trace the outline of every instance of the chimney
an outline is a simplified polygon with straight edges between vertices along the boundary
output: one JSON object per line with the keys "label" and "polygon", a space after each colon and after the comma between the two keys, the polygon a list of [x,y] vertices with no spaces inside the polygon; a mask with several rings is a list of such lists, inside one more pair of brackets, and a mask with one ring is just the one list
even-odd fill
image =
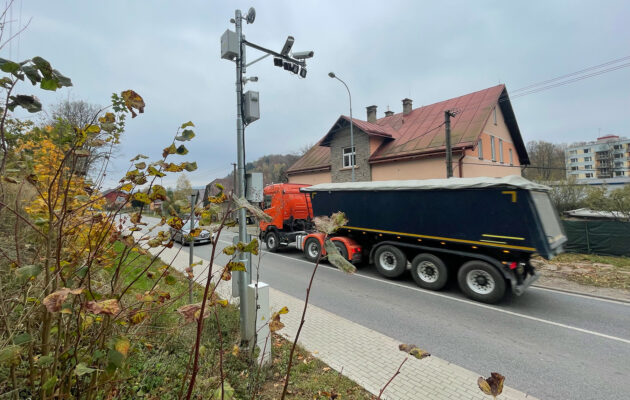
{"label": "chimney", "polygon": [[403,115],[408,115],[412,110],[412,100],[407,98],[406,98],[402,100],[403,108]]}
{"label": "chimney", "polygon": [[367,111],[367,121],[373,123],[375,122],[377,118],[376,119],[377,106],[375,105],[370,106],[366,107]]}
{"label": "chimney", "polygon": [[393,115],[394,113],[394,112],[390,110],[386,110],[388,111],[385,111],[385,116],[388,117]]}

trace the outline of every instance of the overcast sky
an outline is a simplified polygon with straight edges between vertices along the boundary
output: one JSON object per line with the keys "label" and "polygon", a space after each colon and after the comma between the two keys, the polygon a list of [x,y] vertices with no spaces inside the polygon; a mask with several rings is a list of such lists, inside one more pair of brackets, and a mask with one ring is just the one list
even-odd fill
{"label": "overcast sky", "polygon": [[[257,8],[255,23],[243,26],[248,41],[279,51],[288,35],[295,36],[294,51],[313,50],[316,56],[309,61],[306,80],[274,66],[270,57],[249,68],[247,76],[258,76],[260,80],[245,87],[260,92],[261,118],[246,129],[247,161],[252,161],[265,154],[291,153],[319,140],[341,114],[349,114],[348,95],[341,83],[326,76],[332,70],[350,86],[355,118],[366,119],[366,106],[377,105],[379,119],[388,108],[401,113],[403,97],[412,98],[414,108],[504,83],[509,93],[525,86],[630,55],[630,1],[612,1],[393,1],[160,1],[54,1],[16,0],[11,15],[16,24],[32,19],[26,31],[2,51],[2,58],[25,59],[40,55],[73,81],[74,87],[49,94],[24,84],[19,92],[36,94],[46,106],[68,98],[107,106],[111,93],[133,88],[146,102],[145,113],[130,121],[108,182],[115,182],[128,166],[128,160],[140,152],[156,158],[169,143],[177,127],[190,119],[195,123],[197,136],[189,145],[188,161],[197,160],[200,169],[188,175],[194,185],[203,185],[230,172],[236,157],[235,119],[235,63],[220,59],[220,36],[231,24],[235,9]],[[543,140],[559,143],[594,140],[600,133],[630,136],[630,67],[512,100],[513,106],[524,141]],[[247,58],[249,62],[263,54],[248,48]],[[164,185],[175,184],[165,179]]]}

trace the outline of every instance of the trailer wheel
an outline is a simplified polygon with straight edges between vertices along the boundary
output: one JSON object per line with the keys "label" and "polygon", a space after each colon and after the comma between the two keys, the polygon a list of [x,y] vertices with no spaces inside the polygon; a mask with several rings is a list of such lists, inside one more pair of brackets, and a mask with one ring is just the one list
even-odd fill
{"label": "trailer wheel", "polygon": [[441,259],[434,255],[426,253],[423,253],[416,256],[411,263],[411,273],[414,280],[419,287],[431,290],[439,290],[443,288],[447,282],[448,278],[448,269]]}
{"label": "trailer wheel", "polygon": [[405,254],[401,250],[394,246],[390,245],[384,245],[375,250],[375,265],[378,272],[385,277],[395,278],[404,273],[406,269],[407,261]]}
{"label": "trailer wheel", "polygon": [[304,250],[304,254],[307,259],[312,262],[316,262],[319,260],[321,251],[321,245],[318,239],[312,237],[307,239],[305,243]]}
{"label": "trailer wheel", "polygon": [[342,257],[346,260],[348,260],[348,252],[346,248],[345,244],[339,241],[333,241],[333,243],[335,246],[339,251]]}
{"label": "trailer wheel", "polygon": [[265,236],[265,243],[268,250],[268,251],[273,252],[277,252],[277,251],[279,247],[279,238],[277,232],[273,231],[269,231]]}
{"label": "trailer wheel", "polygon": [[458,282],[461,289],[469,298],[486,303],[495,303],[502,299],[505,293],[506,287],[506,283],[504,277],[491,265],[485,262],[477,260],[464,263],[458,272]]}

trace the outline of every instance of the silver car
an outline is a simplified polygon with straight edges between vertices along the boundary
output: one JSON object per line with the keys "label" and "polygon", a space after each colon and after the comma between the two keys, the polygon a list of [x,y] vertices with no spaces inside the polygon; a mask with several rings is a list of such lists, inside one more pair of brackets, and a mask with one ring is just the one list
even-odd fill
{"label": "silver car", "polygon": [[[181,229],[170,228],[170,232],[171,236],[175,242],[179,242],[183,245],[190,244],[190,223],[188,220]],[[216,233],[210,233],[207,229],[203,229],[198,236],[194,237],[194,243],[195,245],[199,244],[210,243],[215,239]],[[199,221],[195,221],[193,225],[193,229],[199,228]]]}

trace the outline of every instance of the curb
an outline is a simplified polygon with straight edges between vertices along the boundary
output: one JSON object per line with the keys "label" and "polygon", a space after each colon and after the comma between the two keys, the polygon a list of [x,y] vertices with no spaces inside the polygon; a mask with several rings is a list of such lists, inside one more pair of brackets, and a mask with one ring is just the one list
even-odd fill
{"label": "curb", "polygon": [[611,301],[619,302],[623,303],[630,304],[630,300],[616,297],[597,295],[578,291],[574,291],[566,289],[563,289],[551,286],[536,284],[538,285],[531,285],[531,287],[538,288],[570,294],[578,295],[582,296]]}

